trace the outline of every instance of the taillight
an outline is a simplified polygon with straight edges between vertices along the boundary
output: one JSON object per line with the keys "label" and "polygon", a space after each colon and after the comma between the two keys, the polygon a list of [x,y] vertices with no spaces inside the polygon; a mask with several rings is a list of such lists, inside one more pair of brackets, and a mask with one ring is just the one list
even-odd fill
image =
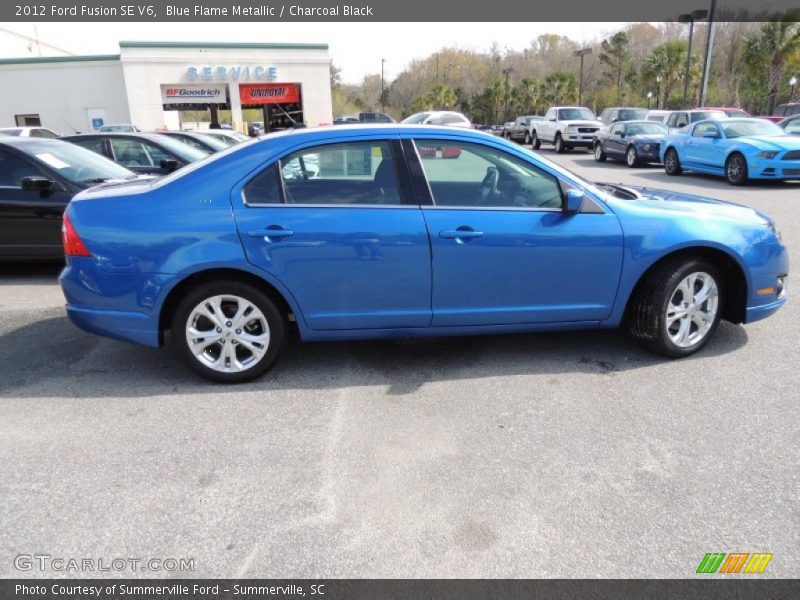
{"label": "taillight", "polygon": [[64,212],[62,226],[62,236],[64,252],[65,256],[80,256],[89,257],[91,254],[79,236],[66,213]]}

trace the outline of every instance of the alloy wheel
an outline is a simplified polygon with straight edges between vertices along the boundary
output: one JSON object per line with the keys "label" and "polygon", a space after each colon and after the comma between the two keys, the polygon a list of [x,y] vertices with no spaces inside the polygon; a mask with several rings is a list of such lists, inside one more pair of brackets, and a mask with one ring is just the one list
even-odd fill
{"label": "alloy wheel", "polygon": [[667,305],[665,322],[666,332],[668,336],[677,347],[688,348],[697,345],[705,338],[715,321],[719,307],[719,290],[715,279],[709,274],[705,272],[695,272],[690,274],[681,281],[675,289]]}

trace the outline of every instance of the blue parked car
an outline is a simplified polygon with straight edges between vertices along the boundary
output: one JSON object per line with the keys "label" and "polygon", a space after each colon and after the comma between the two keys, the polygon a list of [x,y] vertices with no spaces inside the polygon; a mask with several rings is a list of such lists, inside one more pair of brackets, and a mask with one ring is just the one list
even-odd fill
{"label": "blue parked car", "polygon": [[791,135],[773,123],[761,118],[730,119],[701,121],[663,139],[660,150],[661,160],[668,175],[679,175],[684,170],[724,176],[731,185],[743,185],[752,179],[764,179],[777,180],[800,179],[800,139]]}
{"label": "blue parked car", "polygon": [[241,382],[260,376],[277,362],[294,322],[302,340],[311,341],[626,327],[647,346],[669,357],[689,356],[707,344],[722,318],[741,324],[767,317],[784,304],[788,257],[773,221],[754,210],[705,198],[589,182],[510,142],[474,130],[429,126],[373,126],[298,130],[270,135],[225,150],[154,182],[99,186],[79,194],[68,206],[63,224],[67,265],[60,277],[71,321],[90,332],[150,346],[161,346],[168,329],[180,355],[194,371],[214,381]]}
{"label": "blue parked car", "polygon": [[660,158],[659,153],[661,140],[669,133],[669,129],[662,123],[644,120],[618,122],[605,129],[598,130],[595,135],[594,154],[596,162],[603,162],[608,158],[620,160],[624,160],[628,167],[635,168],[645,163],[659,162]]}

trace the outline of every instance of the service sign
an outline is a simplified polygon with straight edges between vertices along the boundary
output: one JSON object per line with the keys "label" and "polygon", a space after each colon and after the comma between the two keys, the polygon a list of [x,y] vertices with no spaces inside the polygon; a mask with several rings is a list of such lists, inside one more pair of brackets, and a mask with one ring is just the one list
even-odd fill
{"label": "service sign", "polygon": [[291,83],[267,83],[263,84],[239,84],[241,104],[245,105],[264,104],[295,103],[300,101],[300,93],[298,85]]}
{"label": "service sign", "polygon": [[214,103],[225,104],[227,100],[226,97],[226,85],[222,84],[161,84],[162,104],[205,104]]}

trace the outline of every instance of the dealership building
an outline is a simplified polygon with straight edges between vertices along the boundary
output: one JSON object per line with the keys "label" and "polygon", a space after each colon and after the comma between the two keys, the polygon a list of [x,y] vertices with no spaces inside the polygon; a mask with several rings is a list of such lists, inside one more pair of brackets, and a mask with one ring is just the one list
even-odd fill
{"label": "dealership building", "polygon": [[[40,125],[61,133],[86,132],[106,124],[131,123],[143,130],[180,128],[182,111],[207,111],[209,121],[231,121],[234,128],[242,130],[244,123],[243,109],[256,109],[260,112],[247,111],[251,119],[264,121],[268,130],[283,128],[294,120],[312,126],[332,123],[332,107],[329,67],[330,58],[327,44],[164,42],[119,42],[120,53],[113,55],[33,57],[0,59],[0,127]],[[225,120],[218,117],[221,110],[228,110]]]}

